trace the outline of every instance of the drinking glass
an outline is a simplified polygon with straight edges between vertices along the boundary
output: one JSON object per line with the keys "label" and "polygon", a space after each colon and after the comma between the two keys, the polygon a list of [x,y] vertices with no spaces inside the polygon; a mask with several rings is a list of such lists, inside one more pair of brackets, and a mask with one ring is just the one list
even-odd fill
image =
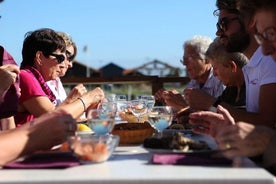
{"label": "drinking glass", "polygon": [[117,111],[117,103],[112,101],[103,101],[99,103],[97,109],[101,109],[107,111],[111,111],[116,113]]}
{"label": "drinking glass", "polygon": [[97,135],[102,135],[109,134],[112,130],[114,126],[116,111],[101,109],[92,109],[88,111],[87,116],[87,124],[92,130]]}
{"label": "drinking glass", "polygon": [[170,126],[172,122],[173,116],[173,112],[172,107],[168,106],[154,106],[153,108],[149,110],[148,117],[149,122],[154,129],[156,130],[158,135],[161,136],[162,136],[162,134],[163,130]]}
{"label": "drinking glass", "polygon": [[146,101],[147,106],[149,109],[153,108],[153,107],[155,103],[155,97],[152,95],[142,95],[138,97],[141,101],[142,100]]}
{"label": "drinking glass", "polygon": [[132,114],[138,118],[138,123],[142,122],[141,121],[141,119],[142,115],[146,114],[148,112],[148,108],[146,102],[142,100],[131,100],[129,104],[131,112],[134,113]]}
{"label": "drinking glass", "polygon": [[115,118],[117,123],[119,123],[121,120],[122,122],[122,120],[119,115],[123,111],[126,109],[127,109],[127,104],[128,106],[126,95],[116,95],[115,98],[115,102],[117,105],[117,111],[116,118]]}

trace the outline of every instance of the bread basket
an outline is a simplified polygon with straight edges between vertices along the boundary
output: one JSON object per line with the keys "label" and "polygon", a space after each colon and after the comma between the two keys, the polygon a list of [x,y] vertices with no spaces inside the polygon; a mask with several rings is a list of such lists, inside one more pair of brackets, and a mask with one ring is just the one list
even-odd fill
{"label": "bread basket", "polygon": [[146,123],[123,123],[115,125],[115,126],[112,131],[112,134],[120,136],[120,140],[119,144],[121,145],[138,144],[142,144],[145,139],[151,136],[152,136],[155,131],[150,125],[148,122],[144,122]]}

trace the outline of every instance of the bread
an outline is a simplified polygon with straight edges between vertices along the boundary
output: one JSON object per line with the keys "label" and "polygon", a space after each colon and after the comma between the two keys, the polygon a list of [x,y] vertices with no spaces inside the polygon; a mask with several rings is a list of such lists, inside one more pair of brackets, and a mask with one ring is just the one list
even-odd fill
{"label": "bread", "polygon": [[[119,114],[119,115],[121,119],[126,121],[130,123],[138,123],[138,118],[134,115],[133,114],[130,110],[126,109],[122,111]],[[148,116],[146,115],[142,115],[140,121],[142,123],[143,123],[148,120]]]}

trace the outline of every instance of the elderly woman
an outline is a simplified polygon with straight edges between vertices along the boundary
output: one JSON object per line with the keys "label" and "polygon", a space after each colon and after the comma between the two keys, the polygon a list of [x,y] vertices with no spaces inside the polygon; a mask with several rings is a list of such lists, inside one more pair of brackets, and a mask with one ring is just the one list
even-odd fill
{"label": "elderly woman", "polygon": [[66,55],[64,63],[65,63],[65,67],[60,69],[62,70],[61,71],[58,77],[52,80],[46,82],[56,97],[56,100],[57,104],[55,105],[60,105],[61,103],[68,104],[74,101],[79,97],[85,93],[87,92],[87,90],[83,84],[79,84],[73,88],[67,96],[66,92],[60,79],[60,77],[66,76],[65,75],[68,69],[73,67],[73,61],[75,58],[77,54],[77,47],[75,43],[72,39],[67,33],[61,32],[57,32],[57,34],[63,38],[65,42],[66,46]]}
{"label": "elderly woman", "polygon": [[185,98],[186,102],[189,104],[190,108],[201,110],[215,110],[214,106],[216,107],[218,103],[223,104],[228,104],[240,108],[245,108],[246,95],[244,76],[242,71],[242,67],[247,64],[248,60],[246,56],[238,52],[230,53],[226,51],[224,46],[223,46],[218,38],[216,38],[213,43],[211,43],[206,53],[206,56],[212,64],[214,76],[217,76],[222,83],[228,87],[223,91],[222,95],[217,98],[207,94],[202,91],[195,89],[188,88],[184,90]]}
{"label": "elderly woman", "polygon": [[[23,44],[22,55],[23,60],[21,64],[21,71],[19,75],[20,81],[21,95],[19,101],[19,105],[18,112],[15,117],[17,126],[24,124],[24,123],[55,109],[56,100],[55,96],[46,83],[46,81],[53,80],[60,76],[61,72],[66,66],[65,62],[66,54],[66,46],[63,38],[57,34],[54,30],[46,28],[27,33],[26,37]],[[105,96],[103,92],[100,88],[96,88],[84,94],[71,103],[58,106],[57,109],[62,109],[74,117],[77,118],[90,107],[96,106],[99,101]]]}

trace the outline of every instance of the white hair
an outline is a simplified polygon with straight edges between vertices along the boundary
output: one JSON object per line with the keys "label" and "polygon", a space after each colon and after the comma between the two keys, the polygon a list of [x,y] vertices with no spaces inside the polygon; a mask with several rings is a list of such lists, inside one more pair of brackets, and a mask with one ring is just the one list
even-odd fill
{"label": "white hair", "polygon": [[206,36],[198,35],[197,35],[192,38],[184,42],[183,47],[184,49],[187,46],[193,47],[198,54],[200,55],[201,59],[206,59],[205,56],[205,54],[207,50],[208,49],[210,44],[212,43],[212,39]]}

